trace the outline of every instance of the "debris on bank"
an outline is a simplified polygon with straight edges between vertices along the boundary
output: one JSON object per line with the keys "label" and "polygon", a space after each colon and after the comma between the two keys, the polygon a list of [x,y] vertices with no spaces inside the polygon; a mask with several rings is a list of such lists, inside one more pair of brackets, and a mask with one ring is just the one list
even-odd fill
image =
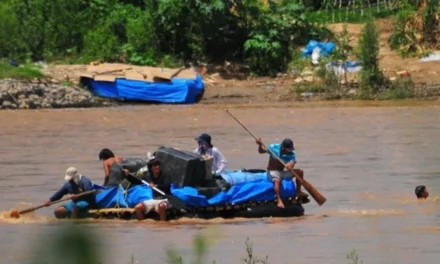
{"label": "debris on bank", "polygon": [[54,83],[38,81],[30,81],[11,79],[2,79],[0,82],[0,109],[28,109],[51,108],[93,107],[108,106],[113,104],[109,101],[93,96],[91,92],[76,86]]}

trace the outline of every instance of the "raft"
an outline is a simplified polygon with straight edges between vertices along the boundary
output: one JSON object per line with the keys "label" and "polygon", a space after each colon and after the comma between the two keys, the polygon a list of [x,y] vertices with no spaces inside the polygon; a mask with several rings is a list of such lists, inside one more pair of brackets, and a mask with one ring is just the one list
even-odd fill
{"label": "raft", "polygon": [[[307,196],[297,197],[295,183],[291,180],[282,180],[281,195],[286,208],[277,208],[276,203],[276,197],[273,188],[273,183],[267,180],[265,170],[244,170],[227,171],[220,176],[222,181],[228,183],[228,188],[210,187],[178,186],[171,183],[171,194],[181,199],[185,205],[185,209],[180,211],[174,208],[167,209],[167,220],[177,219],[182,217],[203,219],[224,218],[237,218],[296,217],[304,215],[303,204],[310,202]],[[144,200],[153,199],[153,190],[145,185],[137,185],[125,190],[121,185],[108,188],[96,185],[94,186],[101,191],[96,196],[97,209],[89,209],[87,217],[111,219],[115,218],[128,220],[135,219],[134,207]],[[157,212],[151,212],[144,216],[148,219],[158,219]]]}

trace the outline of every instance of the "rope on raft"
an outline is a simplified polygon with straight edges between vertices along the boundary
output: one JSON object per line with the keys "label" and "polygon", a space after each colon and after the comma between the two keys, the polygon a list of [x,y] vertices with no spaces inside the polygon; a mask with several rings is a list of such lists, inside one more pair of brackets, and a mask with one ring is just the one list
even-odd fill
{"label": "rope on raft", "polygon": [[101,214],[101,213],[105,215],[109,213],[115,213],[118,218],[121,218],[121,214],[128,213],[126,212],[134,213],[134,208],[129,208],[127,204],[127,200],[129,187],[131,183],[128,183],[128,185],[126,189],[124,189],[121,183],[119,184],[118,185],[118,189],[121,188],[123,189],[123,199],[126,205],[125,207],[121,207],[119,203],[119,192],[118,192],[115,207],[113,208],[107,208],[95,210],[89,210],[89,213],[96,213]]}

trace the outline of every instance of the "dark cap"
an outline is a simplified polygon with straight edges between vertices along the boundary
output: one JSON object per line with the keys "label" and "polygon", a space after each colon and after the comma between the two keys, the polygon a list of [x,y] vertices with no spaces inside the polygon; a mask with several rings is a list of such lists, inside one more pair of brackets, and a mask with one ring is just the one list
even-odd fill
{"label": "dark cap", "polygon": [[201,144],[207,145],[211,147],[212,147],[211,140],[211,136],[209,134],[205,133],[204,133],[199,136],[200,137],[195,138],[196,141]]}
{"label": "dark cap", "polygon": [[291,152],[295,150],[294,148],[293,141],[291,139],[287,138],[283,140],[281,144],[281,147],[285,148],[287,151]]}
{"label": "dark cap", "polygon": [[427,186],[421,185],[420,185],[416,187],[415,190],[415,194],[417,197],[421,197],[422,193],[425,191],[426,187]]}

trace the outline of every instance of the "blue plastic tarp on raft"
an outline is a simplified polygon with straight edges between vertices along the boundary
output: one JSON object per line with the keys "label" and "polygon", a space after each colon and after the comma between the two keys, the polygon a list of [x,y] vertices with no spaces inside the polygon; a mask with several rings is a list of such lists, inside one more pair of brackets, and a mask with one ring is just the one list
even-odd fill
{"label": "blue plastic tarp on raft", "polygon": [[[172,185],[171,190],[172,194],[184,201],[187,206],[202,207],[223,204],[235,204],[250,201],[258,201],[275,200],[275,195],[272,182],[265,179],[249,182],[244,182],[234,185],[228,190],[224,192],[220,192],[208,199],[207,197],[198,193],[197,189],[187,186],[180,188]],[[138,185],[129,189],[127,194],[122,187],[113,187],[103,191],[96,195],[96,200],[98,208],[103,208],[126,207],[132,208],[141,201],[152,199],[153,192],[152,189],[145,185]],[[292,180],[283,180],[281,186],[281,196],[284,198],[291,197],[296,195],[295,185]]]}
{"label": "blue plastic tarp on raft", "polygon": [[302,55],[308,57],[310,57],[312,54],[313,50],[317,47],[321,48],[320,49],[320,55],[322,56],[326,56],[332,53],[336,46],[335,43],[331,42],[319,42],[314,40],[310,40],[312,41],[309,41],[305,48],[302,51]]}
{"label": "blue plastic tarp on raft", "polygon": [[227,182],[232,185],[235,185],[244,182],[259,181],[263,180],[268,178],[267,177],[266,172],[253,173],[249,172],[239,171],[234,171],[226,170],[225,172],[221,174],[222,178]]}
{"label": "blue plastic tarp on raft", "polygon": [[[245,182],[232,186],[228,191],[219,193],[208,199],[204,196],[199,194],[197,190],[191,187],[176,188],[172,188],[172,194],[181,199],[189,206],[199,207],[222,204],[235,204],[250,201],[260,201],[273,200],[276,198],[273,187],[273,183],[267,180],[260,180],[262,181]],[[294,182],[290,180],[283,180],[281,186],[281,194],[282,198],[292,197],[296,195],[296,191]]]}
{"label": "blue plastic tarp on raft", "polygon": [[152,82],[133,80],[129,80],[122,78],[117,78],[114,82],[89,80],[89,85],[93,93],[98,96],[116,99],[120,99],[138,101],[146,101],[164,103],[175,103],[192,104],[196,102],[196,98],[204,91],[204,84],[200,75],[196,75],[195,79],[174,78],[169,82]]}
{"label": "blue plastic tarp on raft", "polygon": [[96,195],[96,203],[98,208],[116,208],[114,207],[133,208],[137,204],[145,200],[149,200],[153,198],[153,194],[152,189],[145,185],[138,185],[131,188],[127,191],[122,188],[123,187],[117,186],[106,189],[101,186],[97,187],[96,184],[94,188],[102,191]]}

